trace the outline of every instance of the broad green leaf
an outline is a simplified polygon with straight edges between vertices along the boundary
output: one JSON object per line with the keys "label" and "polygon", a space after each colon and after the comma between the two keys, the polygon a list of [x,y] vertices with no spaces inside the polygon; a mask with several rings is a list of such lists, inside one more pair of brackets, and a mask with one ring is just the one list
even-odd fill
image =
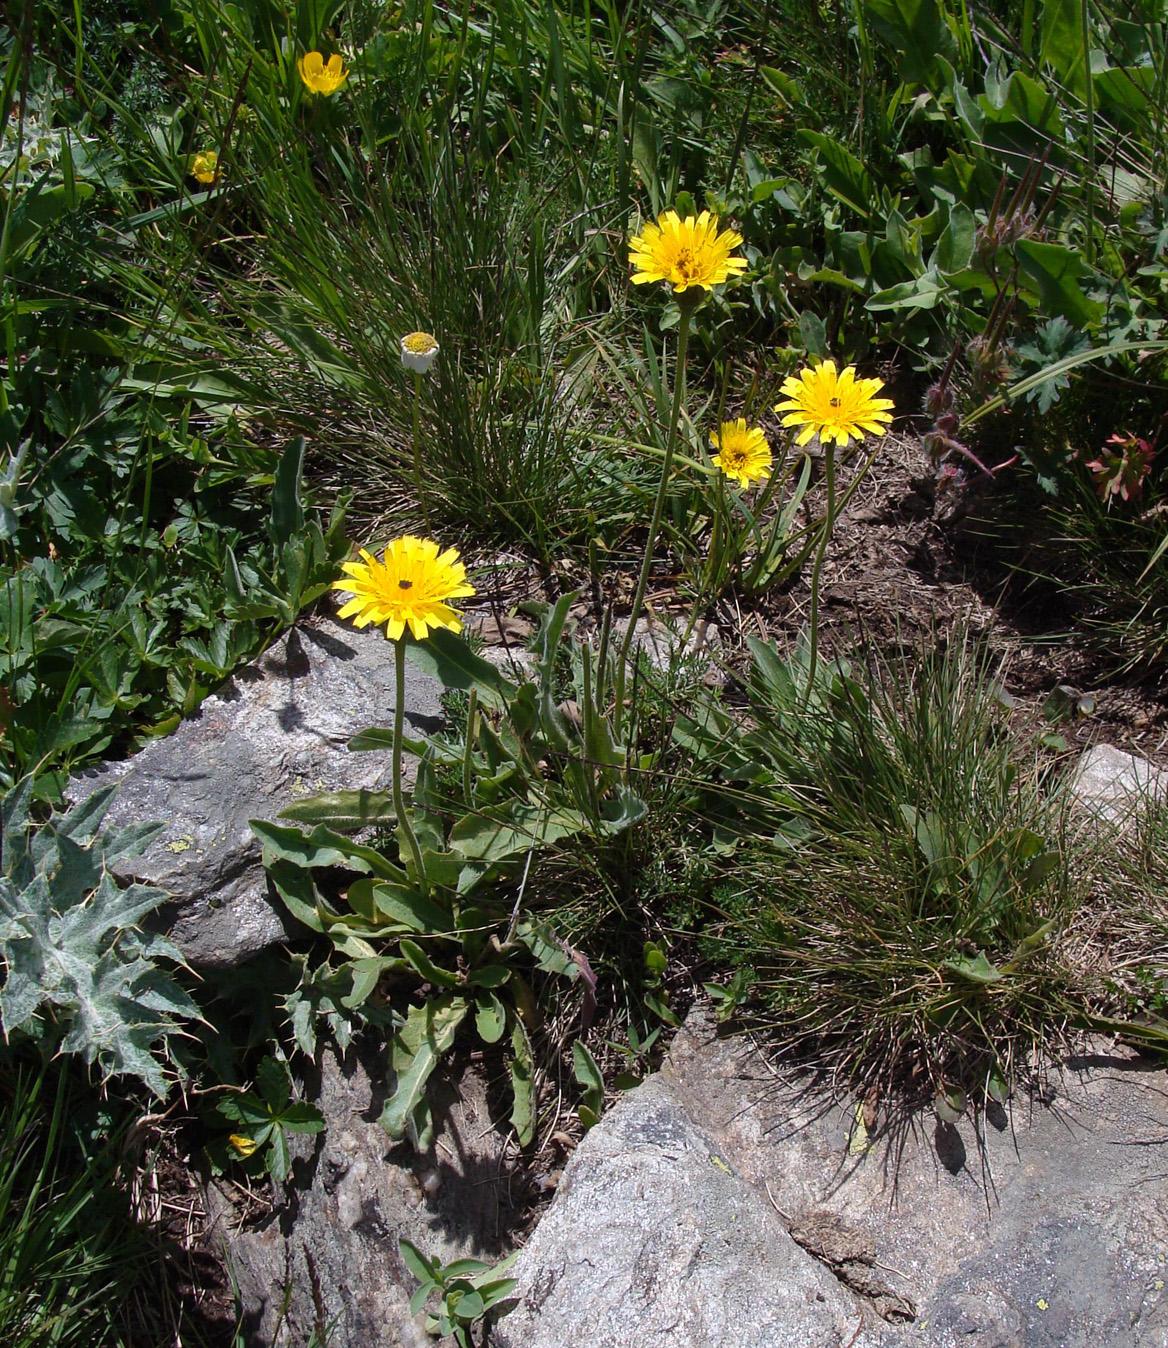
{"label": "broad green leaf", "polygon": [[529,1146],[534,1138],[534,1056],[525,1030],[519,1019],[514,1019],[512,1026],[511,1040],[512,1052],[508,1065],[511,1079],[513,1098],[510,1122],[515,1131],[517,1140],[521,1147]]}
{"label": "broad green leaf", "polygon": [[797,130],[797,138],[818,152],[822,164],[824,181],[829,191],[862,217],[868,217],[878,200],[874,185],[863,163],[840,142],[827,135],[807,129]]}
{"label": "broad green leaf", "polygon": [[488,990],[477,998],[475,1016],[476,1028],[484,1043],[491,1045],[500,1042],[506,1027],[506,1011],[503,1004],[495,993]]}
{"label": "broad green leaf", "polygon": [[1076,326],[1089,327],[1096,324],[1103,310],[1098,303],[1087,298],[1079,284],[1080,278],[1090,274],[1078,251],[1056,244],[1023,238],[1016,245],[1016,251],[1023,273],[1039,292],[1044,310],[1049,314],[1060,315]]}
{"label": "broad green leaf", "polygon": [[271,530],[273,541],[278,547],[297,539],[304,525],[304,513],[300,498],[300,488],[304,457],[305,443],[303,437],[297,437],[288,444],[280,458],[273,489],[271,513]]}
{"label": "broad green leaf", "polygon": [[399,943],[401,953],[420,975],[424,979],[437,986],[452,988],[458,987],[460,981],[458,976],[434,964],[418,944],[407,938],[402,938]]}
{"label": "broad green leaf", "polygon": [[278,818],[307,823],[326,823],[341,827],[358,828],[395,819],[392,792],[361,789],[326,793],[294,802],[280,811]]}
{"label": "broad green leaf", "polygon": [[500,710],[516,689],[516,685],[502,675],[496,666],[476,655],[461,637],[445,629],[437,629],[422,643],[411,643],[407,648],[407,656],[413,664],[440,680],[445,687],[469,691],[472,687],[477,690],[480,701],[494,710]]}
{"label": "broad green leaf", "polygon": [[935,0],[866,0],[863,9],[864,21],[887,42],[897,54],[896,66],[900,79],[931,88],[938,87],[941,68],[938,64],[938,56],[953,62],[957,56],[956,41],[944,19],[944,11]]}
{"label": "broad green leaf", "polygon": [[962,203],[956,203],[950,208],[948,221],[939,239],[930,263],[943,277],[966,270],[972,261],[975,241],[976,223],[972,212]]}
{"label": "broad green leaf", "polygon": [[589,822],[581,812],[564,807],[553,807],[521,801],[510,801],[493,806],[476,814],[464,816],[451,828],[450,847],[471,862],[496,862],[525,854],[533,849],[586,830]]}
{"label": "broad green leaf", "polygon": [[444,995],[429,998],[424,1005],[411,1007],[406,1022],[394,1037],[391,1047],[392,1066],[395,1075],[394,1090],[384,1107],[379,1121],[392,1138],[404,1137],[418,1107],[423,1104],[426,1084],[441,1058],[452,1046],[458,1029],[468,1010],[468,1004],[464,998]]}
{"label": "broad green leaf", "polygon": [[966,957],[945,961],[944,967],[962,978],[979,985],[988,985],[1001,981],[1005,976],[1000,969],[989,961],[983,951],[979,951],[975,958]]}
{"label": "broad green leaf", "polygon": [[381,882],[373,885],[373,900],[379,912],[419,934],[432,935],[451,933],[453,927],[453,918],[450,911],[407,885]]}
{"label": "broad green leaf", "polygon": [[1043,0],[1040,10],[1040,35],[1039,60],[1054,70],[1063,86],[1080,98],[1086,94],[1087,68],[1087,47],[1084,41],[1081,0]]}

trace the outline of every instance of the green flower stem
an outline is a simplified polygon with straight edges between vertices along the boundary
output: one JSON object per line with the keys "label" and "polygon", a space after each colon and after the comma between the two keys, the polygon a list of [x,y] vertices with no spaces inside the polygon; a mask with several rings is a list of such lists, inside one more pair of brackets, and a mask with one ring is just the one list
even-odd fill
{"label": "green flower stem", "polygon": [[807,682],[800,705],[800,714],[807,709],[812,695],[817,667],[818,645],[820,580],[827,547],[833,533],[835,518],[835,446],[825,445],[826,511],[811,577],[811,602],[809,644],[809,658]]}
{"label": "green flower stem", "polygon": [[422,375],[417,371],[413,371],[414,395],[412,415],[413,466],[415,490],[424,523],[429,530],[429,515],[423,493],[421,461],[420,418],[420,404],[422,393]]}
{"label": "green flower stem", "polygon": [[425,890],[425,870],[420,848],[409,819],[402,787],[402,746],[404,722],[405,682],[405,643],[404,638],[393,642],[395,651],[395,693],[394,730],[392,756],[392,793],[399,834],[406,841],[416,872],[416,881],[421,889]]}
{"label": "green flower stem", "polygon": [[616,689],[617,697],[615,720],[618,730],[622,719],[625,672],[636,624],[642,609],[664,507],[676,441],[685,384],[685,366],[692,306],[684,303],[680,307],[672,403],[666,446],[643,559],[631,609],[616,660]]}

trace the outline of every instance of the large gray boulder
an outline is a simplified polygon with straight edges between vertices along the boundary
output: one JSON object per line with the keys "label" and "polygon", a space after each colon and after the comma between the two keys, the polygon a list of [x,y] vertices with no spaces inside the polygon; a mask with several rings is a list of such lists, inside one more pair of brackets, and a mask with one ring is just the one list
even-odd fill
{"label": "large gray boulder", "polygon": [[490,1342],[498,1348],[629,1348],[833,1348],[863,1341],[853,1336],[863,1322],[856,1297],[796,1243],[763,1193],[745,1179],[718,1146],[693,1120],[683,1096],[663,1077],[651,1078],[635,1090],[586,1136],[565,1171],[556,1198],[515,1265],[517,1305],[493,1328]]}
{"label": "large gray boulder", "polygon": [[[270,897],[257,842],[247,823],[252,818],[272,819],[295,799],[341,789],[389,789],[390,753],[349,753],[346,742],[363,728],[392,725],[394,701],[394,652],[379,629],[358,631],[327,617],[296,627],[229,680],[169,736],[151,743],[129,761],[107,764],[73,781],[69,795],[74,801],[111,782],[120,784],[107,818],[113,827],[157,819],[168,825],[142,856],[127,862],[119,878],[154,884],[172,893],[169,933],[193,966],[224,967],[239,963],[287,935],[287,916],[278,900]],[[407,663],[407,733],[434,731],[441,723],[441,685]],[[413,764],[407,764],[402,776],[412,777]]]}
{"label": "large gray boulder", "polygon": [[1164,1348],[1168,1340],[1168,1071],[1124,1048],[1104,1043],[1052,1070],[1039,1092],[1015,1096],[1008,1107],[946,1125],[927,1117],[869,1138],[857,1123],[855,1102],[836,1102],[795,1074],[776,1072],[746,1039],[720,1039],[700,1015],[678,1033],[662,1075],[744,1179],[766,1192],[800,1243],[868,1303],[872,1343],[940,1348]]}
{"label": "large gray boulder", "polygon": [[1150,804],[1161,803],[1168,797],[1168,772],[1149,761],[1107,744],[1098,744],[1084,751],[1072,774],[1071,790],[1074,800],[1097,817],[1111,823],[1122,824],[1140,809]]}

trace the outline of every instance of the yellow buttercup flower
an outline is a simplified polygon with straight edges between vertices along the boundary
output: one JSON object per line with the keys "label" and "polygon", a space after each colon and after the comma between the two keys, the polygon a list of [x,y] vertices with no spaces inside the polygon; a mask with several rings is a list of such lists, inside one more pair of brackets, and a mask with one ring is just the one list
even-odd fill
{"label": "yellow buttercup flower", "polygon": [[199,182],[206,185],[213,185],[219,178],[219,159],[217,151],[213,149],[206,149],[196,153],[191,157],[189,171],[194,178]]}
{"label": "yellow buttercup flower", "polygon": [[861,439],[864,433],[883,435],[891,418],[892,401],[875,396],[883,386],[883,381],[877,378],[856,379],[855,367],[849,366],[837,375],[834,361],[828,359],[814,368],[804,368],[798,375],[785,378],[780,390],[787,398],[775,406],[775,412],[784,412],[783,425],[787,427],[803,427],[795,442],[802,446],[815,434],[825,443],[832,442],[846,446],[850,438]]}
{"label": "yellow buttercup flower", "polygon": [[718,451],[714,456],[714,462],[726,476],[737,480],[743,488],[749,487],[753,481],[765,479],[770,473],[773,461],[771,450],[761,427],[747,427],[744,417],[722,424],[719,431],[710,434],[710,443]]}
{"label": "yellow buttercup flower", "polygon": [[473,587],[466,583],[466,571],[455,548],[440,552],[436,542],[407,535],[392,541],[386,548],[381,562],[362,548],[361,561],[342,564],[347,578],[334,583],[332,588],[351,594],[352,598],[339,609],[340,618],[352,617],[357,628],[384,624],[388,639],[398,641],[408,627],[415,640],[423,641],[434,627],[459,631],[461,618],[446,602],[451,599],[475,594]]}
{"label": "yellow buttercup flower", "polygon": [[229,1143],[239,1156],[245,1159],[251,1156],[257,1150],[257,1143],[251,1138],[244,1135],[233,1134],[228,1139]]}
{"label": "yellow buttercup flower", "polygon": [[747,268],[745,259],[730,256],[731,250],[743,242],[742,236],[732,230],[718,231],[718,220],[707,211],[681,219],[675,210],[669,210],[660,215],[656,224],[646,223],[641,233],[629,239],[630,261],[634,269],[633,284],[665,281],[679,294],[691,288],[707,288],[723,283]]}
{"label": "yellow buttercup flower", "polygon": [[299,59],[297,64],[300,76],[304,84],[311,92],[328,96],[333,94],[346,82],[349,72],[343,65],[342,58],[339,54],[334,54],[325,62],[322,53],[314,50],[307,53]]}

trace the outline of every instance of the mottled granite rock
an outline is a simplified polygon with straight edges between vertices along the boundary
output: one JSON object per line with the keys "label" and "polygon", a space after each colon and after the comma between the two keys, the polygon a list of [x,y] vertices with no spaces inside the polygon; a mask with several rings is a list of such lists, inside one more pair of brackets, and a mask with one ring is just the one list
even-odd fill
{"label": "mottled granite rock", "polygon": [[[342,789],[389,789],[389,753],[349,753],[346,742],[361,729],[392,724],[394,699],[392,651],[380,630],[356,631],[330,618],[294,629],[230,679],[169,737],[153,742],[128,761],[108,764],[73,781],[69,795],[76,800],[113,781],[120,784],[106,819],[114,827],[145,820],[165,820],[168,829],[118,878],[150,882],[173,894],[168,931],[193,966],[220,967],[235,965],[287,935],[287,918],[278,900],[270,899],[257,843],[247,823],[252,818],[272,819],[296,798]],[[441,685],[407,663],[407,722],[417,731],[432,731],[441,725]]]}

